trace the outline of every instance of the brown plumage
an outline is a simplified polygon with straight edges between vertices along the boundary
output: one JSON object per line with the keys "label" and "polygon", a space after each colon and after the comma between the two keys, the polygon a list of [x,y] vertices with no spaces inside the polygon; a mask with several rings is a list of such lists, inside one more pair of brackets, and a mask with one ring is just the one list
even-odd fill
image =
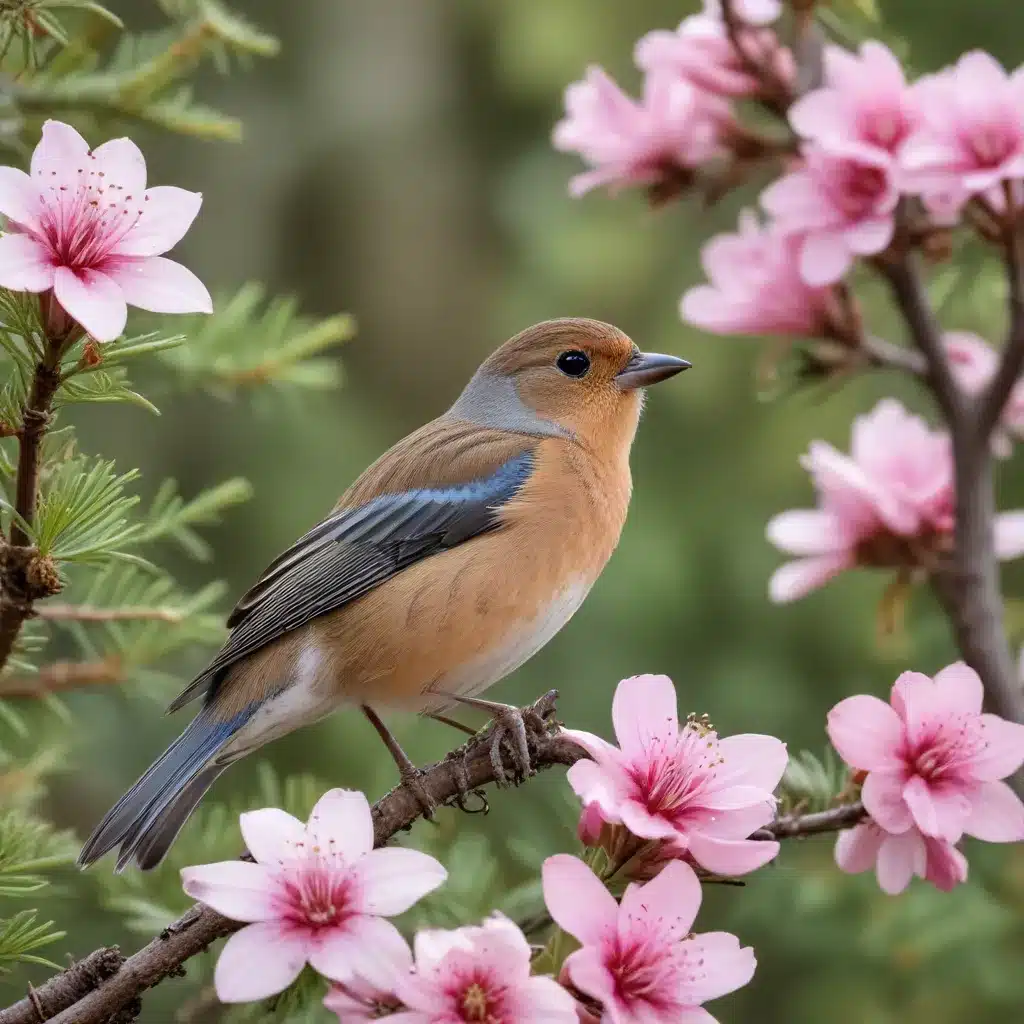
{"label": "brown plumage", "polygon": [[316,720],[344,704],[432,712],[479,692],[517,667],[553,636],[580,604],[614,550],[625,520],[631,487],[628,457],[642,407],[642,387],[688,366],[672,357],[645,356],[616,328],[589,319],[540,323],[507,342],[485,362],[449,411],[402,440],[366,470],[341,498],[332,514],[274,562],[229,617],[232,635],[208,668],[187,688],[172,709],[203,695],[203,709],[185,733],[108,815],[82,852],[84,864],[120,843],[120,865],[134,857],[144,868],[157,862],[207,785],[228,764],[278,736]]}

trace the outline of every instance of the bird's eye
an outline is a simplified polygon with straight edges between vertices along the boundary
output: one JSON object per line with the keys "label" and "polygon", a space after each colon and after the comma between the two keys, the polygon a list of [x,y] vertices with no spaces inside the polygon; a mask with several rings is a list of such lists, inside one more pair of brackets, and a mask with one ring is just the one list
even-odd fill
{"label": "bird's eye", "polygon": [[566,375],[573,378],[581,378],[587,373],[591,365],[589,357],[583,351],[571,350],[560,354],[556,361],[557,368]]}

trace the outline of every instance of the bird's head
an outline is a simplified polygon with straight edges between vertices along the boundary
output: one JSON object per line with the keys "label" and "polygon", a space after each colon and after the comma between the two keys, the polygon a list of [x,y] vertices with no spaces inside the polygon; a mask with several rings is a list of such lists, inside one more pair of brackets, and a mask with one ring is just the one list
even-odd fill
{"label": "bird's head", "polygon": [[612,325],[591,319],[571,318],[539,322],[507,341],[483,363],[449,414],[485,426],[541,435],[573,436],[592,443],[622,440],[627,446],[632,442],[643,401],[643,389],[687,369],[691,363],[673,356],[641,352],[628,336]]}

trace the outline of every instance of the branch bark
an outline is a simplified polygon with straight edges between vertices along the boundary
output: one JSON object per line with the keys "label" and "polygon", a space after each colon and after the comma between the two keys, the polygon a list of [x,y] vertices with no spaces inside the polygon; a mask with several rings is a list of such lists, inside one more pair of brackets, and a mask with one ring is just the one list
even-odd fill
{"label": "branch bark", "polygon": [[[184,973],[184,964],[215,941],[244,927],[197,903],[108,977],[98,978],[90,990],[83,992],[70,984],[67,977],[78,965],[55,977],[35,993],[46,996],[46,1017],[41,1021],[30,1001],[24,1000],[0,1012],[0,1024],[101,1024],[163,979]],[[426,793],[440,805],[457,805],[469,793],[498,781],[488,743],[476,738],[424,770],[420,780]],[[556,691],[548,692],[529,709],[551,724],[545,733],[530,732],[529,741],[532,763],[537,770],[557,765],[570,766],[587,754],[553,725]],[[758,838],[790,838],[847,828],[861,819],[864,809],[858,803],[814,814],[785,816],[766,828]],[[382,846],[397,833],[408,829],[422,814],[422,806],[410,791],[399,785],[372,806],[376,846]],[[512,778],[516,767],[503,755],[504,771]]]}
{"label": "branch bark", "polygon": [[[60,364],[62,354],[71,336],[68,326],[61,322],[61,333],[48,340],[44,356],[36,367],[28,397],[22,412],[22,422],[18,430],[19,452],[15,490],[15,507],[22,520],[30,526],[35,516],[42,443],[49,423],[53,400],[61,383]],[[9,543],[4,539],[0,553],[0,670],[6,664],[25,620],[32,614],[34,601],[55,592],[54,585],[46,586],[30,572],[35,550],[29,546],[29,538],[18,520],[11,523]]]}

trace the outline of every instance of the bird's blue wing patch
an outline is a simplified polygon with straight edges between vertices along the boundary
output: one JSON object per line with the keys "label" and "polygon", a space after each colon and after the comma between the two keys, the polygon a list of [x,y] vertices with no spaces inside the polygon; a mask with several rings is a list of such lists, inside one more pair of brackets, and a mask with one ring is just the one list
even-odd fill
{"label": "bird's blue wing patch", "polygon": [[380,496],[356,508],[342,509],[322,522],[274,561],[238,604],[227,623],[234,628],[231,637],[208,668],[170,705],[173,711],[206,690],[227,667],[280,636],[359,597],[417,561],[453,547],[498,526],[498,511],[521,490],[534,469],[534,450],[529,449],[506,461],[485,477],[442,488],[422,488]]}

